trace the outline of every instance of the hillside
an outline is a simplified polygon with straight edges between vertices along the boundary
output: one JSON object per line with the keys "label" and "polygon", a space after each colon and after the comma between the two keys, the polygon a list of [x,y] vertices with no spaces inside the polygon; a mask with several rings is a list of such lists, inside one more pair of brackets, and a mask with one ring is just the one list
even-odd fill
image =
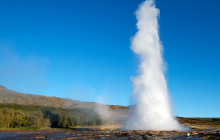
{"label": "hillside", "polygon": [[[0,85],[0,103],[11,103],[25,105],[30,105],[47,106],[51,107],[68,108],[90,108],[92,109],[97,107],[98,106],[103,106],[103,105],[93,102],[84,102],[76,100],[69,99],[63,98],[53,97],[49,97],[40,95],[28,94],[21,93],[14,91],[8,89],[3,86]],[[109,108],[115,110],[123,110],[127,108],[123,106],[113,105],[108,105]]]}
{"label": "hillside", "polygon": [[[68,99],[55,97],[49,97],[40,95],[28,94],[21,93],[10,90],[0,85],[0,128],[16,128],[25,127],[29,128],[37,127],[35,128],[44,127],[68,127],[90,125],[99,125],[109,123],[116,123],[122,120],[126,115],[126,111],[127,107],[115,105],[104,105],[93,102],[83,102],[75,100]],[[33,123],[37,121],[39,123]]]}

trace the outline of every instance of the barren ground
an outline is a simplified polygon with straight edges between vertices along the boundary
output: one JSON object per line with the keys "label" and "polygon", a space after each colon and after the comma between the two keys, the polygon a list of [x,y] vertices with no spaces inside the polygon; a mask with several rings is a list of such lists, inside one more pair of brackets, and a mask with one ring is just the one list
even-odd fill
{"label": "barren ground", "polygon": [[184,124],[191,128],[191,130],[187,132],[169,131],[158,131],[136,130],[123,130],[119,128],[122,128],[118,125],[100,126],[86,127],[82,127],[67,129],[54,129],[34,130],[0,130],[0,139],[55,139],[141,139],[194,139],[198,139],[196,140],[205,139],[213,139],[220,140],[220,128],[218,127],[200,125],[196,125]]}

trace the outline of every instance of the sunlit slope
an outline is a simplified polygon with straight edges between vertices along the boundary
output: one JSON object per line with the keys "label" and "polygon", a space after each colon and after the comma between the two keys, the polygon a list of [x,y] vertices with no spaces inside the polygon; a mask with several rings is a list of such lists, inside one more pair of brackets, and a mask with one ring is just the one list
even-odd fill
{"label": "sunlit slope", "polygon": [[[53,97],[49,97],[40,95],[28,94],[21,93],[10,90],[0,85],[0,103],[11,103],[28,105],[32,105],[47,106],[57,107],[66,108],[94,108],[98,106],[96,105],[102,105],[94,102],[82,102],[80,101],[63,98]],[[108,106],[113,109],[124,109],[127,107],[112,105]]]}

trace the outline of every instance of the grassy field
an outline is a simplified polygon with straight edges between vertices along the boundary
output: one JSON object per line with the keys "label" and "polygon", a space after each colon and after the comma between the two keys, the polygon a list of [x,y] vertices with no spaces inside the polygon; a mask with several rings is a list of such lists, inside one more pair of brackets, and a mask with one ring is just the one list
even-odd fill
{"label": "grassy field", "polygon": [[187,118],[179,117],[177,118],[180,123],[185,124],[189,124],[200,125],[204,125],[218,127],[220,128],[220,118]]}

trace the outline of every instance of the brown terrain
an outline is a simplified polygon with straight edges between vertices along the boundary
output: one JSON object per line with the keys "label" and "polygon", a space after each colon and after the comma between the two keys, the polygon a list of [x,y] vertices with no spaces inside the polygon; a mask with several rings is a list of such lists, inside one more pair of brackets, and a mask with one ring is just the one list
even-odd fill
{"label": "brown terrain", "polygon": [[119,128],[121,127],[116,125],[114,126],[100,126],[86,127],[82,127],[66,129],[56,129],[34,130],[0,130],[0,139],[55,139],[141,139],[176,139],[195,139],[200,140],[204,139],[219,140],[220,138],[220,128],[209,126],[198,125],[194,125],[184,124],[187,126],[192,129],[191,130],[186,132],[172,131],[159,131],[137,130],[123,130]]}

